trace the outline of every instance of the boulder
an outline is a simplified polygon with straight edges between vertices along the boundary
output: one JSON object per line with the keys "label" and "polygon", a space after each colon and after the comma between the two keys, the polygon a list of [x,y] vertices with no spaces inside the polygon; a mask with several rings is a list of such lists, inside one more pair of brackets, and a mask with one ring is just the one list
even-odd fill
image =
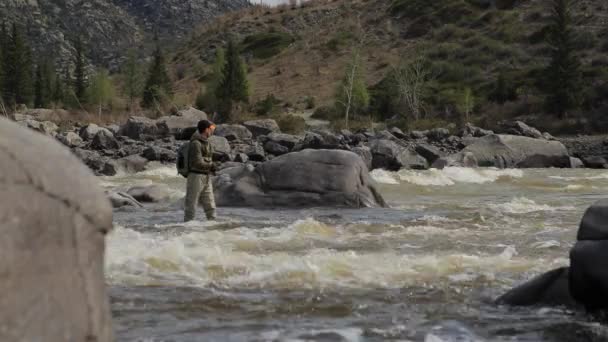
{"label": "boulder", "polygon": [[77,134],[73,132],[66,132],[68,133],[57,135],[56,137],[61,143],[68,147],[72,148],[82,146],[83,142],[82,138]]}
{"label": "boulder", "polygon": [[239,153],[234,157],[234,161],[240,163],[246,163],[249,161],[249,157],[245,154],[243,153]]}
{"label": "boulder", "polygon": [[392,135],[399,139],[407,139],[408,137],[403,131],[396,127],[394,127],[389,130],[389,131]]}
{"label": "boulder", "polygon": [[264,150],[268,153],[273,155],[278,156],[285,154],[289,152],[288,148],[282,145],[281,145],[274,141],[267,141],[264,145]]}
{"label": "boulder", "polygon": [[140,208],[144,206],[130,195],[126,193],[122,192],[110,192],[106,194],[113,208],[133,207]]}
{"label": "boulder", "polygon": [[215,134],[216,136],[225,137],[229,141],[238,141],[243,142],[250,141],[253,135],[245,126],[239,125],[223,124],[216,127]]}
{"label": "boulder", "polygon": [[444,128],[435,128],[431,130],[427,133],[428,140],[429,139],[433,141],[441,141],[448,138],[450,136],[450,132],[448,129]]}
{"label": "boulder", "polygon": [[145,158],[138,155],[132,155],[119,159],[111,161],[116,166],[118,171],[126,173],[135,173],[145,171],[147,167],[149,161]]}
{"label": "boulder", "polygon": [[105,128],[109,130],[114,136],[117,136],[119,134],[120,128],[119,126],[115,124],[112,124],[105,127]]}
{"label": "boulder", "polygon": [[230,160],[231,150],[230,144],[226,138],[214,135],[208,138],[208,140],[212,147],[214,152],[213,156],[213,160],[218,161],[226,161]]}
{"label": "boulder", "polygon": [[243,125],[245,127],[252,133],[254,138],[264,135],[268,135],[272,133],[280,133],[280,129],[278,125],[275,120],[271,119],[261,119],[259,120],[253,120],[244,122]]}
{"label": "boulder", "polygon": [[544,139],[543,134],[538,130],[528,125],[521,121],[515,121],[513,122],[502,122],[500,125],[500,133],[533,138],[538,139]]}
{"label": "boulder", "polygon": [[224,170],[216,178],[214,182],[216,201],[219,206],[270,207],[306,207],[327,206],[360,207],[377,207],[386,205],[382,197],[375,188],[369,176],[367,168],[360,157],[352,152],[336,150],[305,150],[300,152],[289,153],[259,165],[255,169],[245,165],[236,169],[232,168]]}
{"label": "boulder", "polygon": [[585,167],[583,162],[579,158],[571,157],[570,158],[570,167],[573,168],[583,168]]}
{"label": "boulder", "polygon": [[272,133],[267,136],[267,137],[269,141],[272,141],[284,146],[291,150],[301,141],[301,138],[297,136],[293,135],[278,133]]}
{"label": "boulder", "polygon": [[577,303],[570,294],[569,287],[569,267],[563,267],[548,272],[538,276],[511,290],[497,299],[496,303],[500,305],[524,306],[541,305],[562,305],[570,307],[578,307]]}
{"label": "boulder", "polygon": [[232,154],[237,155],[241,153],[247,155],[251,161],[261,162],[266,160],[266,155],[263,147],[258,143],[256,142],[252,144],[239,144],[235,145],[233,149]]}
{"label": "boulder", "polygon": [[[305,135],[303,140],[297,139],[299,143],[301,141],[301,149],[338,149],[342,147],[345,143],[341,137],[335,135],[329,132],[323,131],[318,131],[316,132],[307,132]],[[284,146],[290,144],[283,144]]]}
{"label": "boulder", "polygon": [[165,200],[170,197],[170,190],[168,186],[164,185],[153,185],[151,186],[138,186],[130,188],[127,192],[127,194],[137,201],[143,203],[157,203]]}
{"label": "boulder", "polygon": [[562,167],[570,167],[570,161],[567,149],[563,144],[557,141],[550,141],[519,136],[507,135],[490,135],[481,138],[475,143],[466,147],[463,151],[472,153],[478,161],[479,165],[484,167],[491,166],[501,168],[512,168],[516,167],[529,168]]}
{"label": "boulder", "polygon": [[120,144],[114,136],[109,130],[105,129],[100,129],[95,135],[92,140],[90,147],[96,150],[109,150],[116,149],[120,148]]}
{"label": "boulder", "polygon": [[159,133],[159,129],[154,120],[145,117],[137,116],[131,116],[128,120],[123,126],[121,126],[119,134],[136,140],[143,139],[143,136],[157,136]]}
{"label": "boulder", "polygon": [[429,144],[422,143],[415,146],[415,151],[420,155],[426,159],[429,164],[433,163],[440,158],[444,156],[444,153],[443,153],[436,147]]}
{"label": "boulder", "polygon": [[428,131],[412,131],[411,133],[410,131],[410,136],[412,139],[417,140],[426,139],[427,137]]}
{"label": "boulder", "polygon": [[366,146],[361,146],[363,147],[355,147],[350,150],[360,156],[367,168],[370,170],[372,169],[372,162],[373,158],[372,153],[370,148]]}
{"label": "boulder", "polygon": [[98,175],[104,167],[104,165],[108,162],[108,158],[101,155],[99,152],[86,150],[79,148],[74,148],[72,151],[78,158],[94,172]]}
{"label": "boulder", "polygon": [[494,134],[494,132],[490,130],[486,130],[468,123],[466,123],[460,133],[460,137],[483,137],[489,135]]}
{"label": "boulder", "polygon": [[440,169],[447,167],[462,167],[473,168],[478,167],[478,162],[474,155],[470,152],[461,152],[444,157],[441,157],[431,164],[431,168]]}
{"label": "boulder", "polygon": [[91,141],[100,131],[104,131],[112,135],[110,131],[95,124],[89,124],[87,125],[82,127],[79,132],[80,137],[85,141]]}
{"label": "boulder", "polygon": [[586,157],[583,157],[582,160],[585,166],[585,167],[595,169],[608,169],[608,162],[604,157],[600,156],[590,156]]}
{"label": "boulder", "polygon": [[0,303],[0,341],[113,341],[110,311],[104,276],[104,237],[112,228],[112,210],[95,177],[68,149],[52,139],[23,128],[11,121],[0,118],[0,220],[2,228],[2,238],[0,242],[0,271],[2,275]]}
{"label": "boulder", "polygon": [[169,162],[175,162],[177,159],[177,154],[171,150],[157,146],[152,146],[145,149],[142,153],[143,157],[150,161],[158,161],[166,163]]}
{"label": "boulder", "polygon": [[160,118],[156,120],[159,135],[169,135],[181,140],[188,140],[194,132],[199,121],[207,119],[207,114],[201,111],[191,107],[178,111],[176,115],[166,116]]}
{"label": "boulder", "polygon": [[425,158],[424,158],[415,152],[388,140],[376,140],[371,144],[372,162],[372,169],[376,169],[380,168],[393,171],[397,171],[403,168],[414,169],[428,169],[428,163]]}

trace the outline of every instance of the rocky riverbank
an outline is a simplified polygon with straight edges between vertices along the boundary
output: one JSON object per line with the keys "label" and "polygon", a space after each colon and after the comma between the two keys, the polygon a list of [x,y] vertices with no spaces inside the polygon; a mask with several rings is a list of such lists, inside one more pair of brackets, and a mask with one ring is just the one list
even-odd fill
{"label": "rocky riverbank", "polygon": [[[587,137],[556,139],[547,133],[543,133],[519,121],[502,124],[500,131],[494,132],[468,124],[461,130],[453,134],[443,128],[405,133],[397,128],[378,131],[368,130],[353,132],[346,130],[331,132],[324,130],[312,130],[300,135],[283,134],[274,120],[262,119],[246,122],[241,125],[219,125],[215,136],[210,138],[215,150],[214,159],[221,162],[226,167],[248,164],[257,165],[282,155],[307,149],[351,151],[359,155],[370,170],[380,168],[389,170],[442,168],[447,166],[517,168],[540,167],[574,167],[607,168],[608,164],[604,158],[608,153],[608,146],[603,138],[591,138]],[[177,148],[195,131],[194,127],[199,120],[207,118],[206,113],[190,108],[155,120],[143,117],[133,116],[123,126],[113,125],[101,127],[94,124],[80,125],[61,129],[51,121],[45,121],[43,116],[20,114],[13,115],[14,120],[23,125],[54,137],[69,148],[98,175],[112,176],[117,174],[144,171],[151,160],[169,164],[175,161]]]}

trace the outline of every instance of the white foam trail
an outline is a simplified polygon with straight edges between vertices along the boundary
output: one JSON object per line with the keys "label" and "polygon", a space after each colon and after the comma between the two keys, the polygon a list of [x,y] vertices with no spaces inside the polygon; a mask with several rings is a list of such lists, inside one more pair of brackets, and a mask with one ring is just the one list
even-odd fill
{"label": "white foam trail", "polygon": [[590,176],[592,175],[578,176],[549,176],[549,178],[561,180],[575,181],[580,180],[599,180],[608,179],[608,173],[601,173],[603,174],[596,175]]}
{"label": "white foam trail", "polygon": [[371,174],[376,181],[386,184],[398,184],[397,180],[421,186],[450,186],[458,183],[481,184],[495,182],[502,178],[521,178],[524,174],[522,170],[514,169],[507,169],[501,170],[493,168],[478,169],[457,167],[449,167],[441,170],[433,169],[423,171],[407,170],[402,170],[398,172],[390,172],[383,170],[374,170]]}
{"label": "white foam trail", "polygon": [[524,197],[515,198],[509,202],[505,203],[497,204],[490,204],[489,207],[495,210],[503,213],[514,214],[523,214],[536,212],[549,211],[553,212],[559,210],[573,210],[576,208],[567,206],[559,207],[554,207],[544,204],[538,204],[532,200],[528,199]]}
{"label": "white foam trail", "polygon": [[378,183],[395,185],[400,183],[396,180],[391,172],[381,169],[376,169],[370,172],[370,176]]}

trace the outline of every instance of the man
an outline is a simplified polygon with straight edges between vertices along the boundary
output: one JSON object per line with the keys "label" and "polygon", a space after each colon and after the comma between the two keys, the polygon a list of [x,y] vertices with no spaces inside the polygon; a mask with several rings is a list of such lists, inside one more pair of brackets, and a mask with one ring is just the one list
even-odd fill
{"label": "man", "polygon": [[187,179],[187,190],[185,202],[185,210],[184,221],[187,222],[195,219],[196,210],[199,200],[201,202],[208,220],[214,220],[216,217],[216,210],[211,177],[216,170],[215,165],[212,160],[213,150],[208,138],[213,135],[216,126],[211,122],[207,120],[201,120],[197,126],[197,130],[191,138],[188,153],[189,172]]}

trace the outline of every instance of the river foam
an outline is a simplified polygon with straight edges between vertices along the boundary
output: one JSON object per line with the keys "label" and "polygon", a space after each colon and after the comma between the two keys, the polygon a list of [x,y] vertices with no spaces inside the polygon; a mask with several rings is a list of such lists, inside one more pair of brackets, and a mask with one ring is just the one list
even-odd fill
{"label": "river foam", "polygon": [[420,186],[451,186],[459,183],[480,184],[495,182],[501,179],[510,179],[521,178],[524,174],[522,170],[516,169],[506,169],[502,170],[493,168],[479,169],[456,167],[448,167],[443,169],[432,169],[423,171],[407,170],[402,170],[398,172],[391,172],[379,169],[371,171],[371,175],[377,183],[390,184],[398,184],[402,182],[408,183]]}

